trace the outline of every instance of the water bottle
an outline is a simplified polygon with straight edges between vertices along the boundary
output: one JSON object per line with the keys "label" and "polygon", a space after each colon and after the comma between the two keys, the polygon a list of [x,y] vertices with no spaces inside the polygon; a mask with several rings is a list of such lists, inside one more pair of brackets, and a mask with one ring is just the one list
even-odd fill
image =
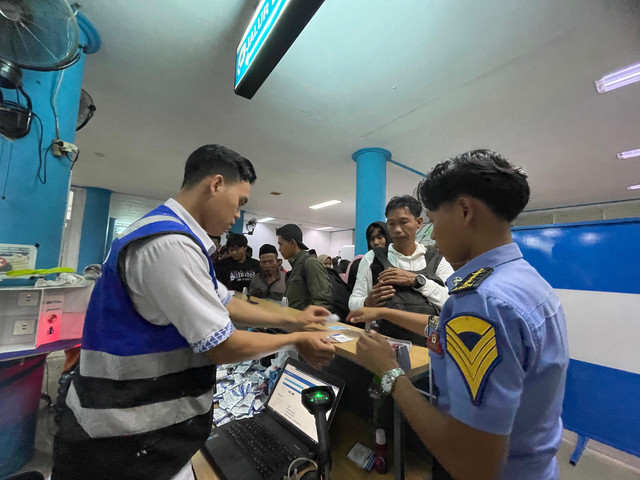
{"label": "water bottle", "polygon": [[289,308],[287,307],[289,306],[287,297],[284,297],[284,295],[281,301],[280,305],[285,308]]}
{"label": "water bottle", "polygon": [[381,474],[385,474],[387,471],[386,455],[387,457],[386,435],[385,430],[381,428],[377,428],[375,436],[376,440],[375,449],[375,457],[374,466],[377,473]]}

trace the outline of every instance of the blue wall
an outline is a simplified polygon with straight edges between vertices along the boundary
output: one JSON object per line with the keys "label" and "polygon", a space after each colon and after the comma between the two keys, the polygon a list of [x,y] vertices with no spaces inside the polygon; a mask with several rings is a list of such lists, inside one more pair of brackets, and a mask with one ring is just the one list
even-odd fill
{"label": "blue wall", "polygon": [[[568,367],[563,413],[563,420],[565,428],[619,449],[640,456],[640,374],[605,366],[597,363],[603,351],[616,352],[616,342],[636,337],[640,324],[637,311],[614,312],[617,301],[613,300],[614,306],[608,312],[616,318],[595,318],[588,304],[573,307],[571,315],[567,311],[567,322],[582,335],[585,328],[594,330],[591,335],[587,334],[581,337],[593,339],[590,345],[575,345],[583,354],[586,350],[594,363],[572,358]],[[520,247],[524,256],[554,288],[562,289],[565,296],[575,291],[593,291],[592,302],[602,301],[603,294],[640,294],[640,256],[637,251],[640,235],[640,218],[570,224],[513,228],[513,237]],[[632,370],[637,372],[637,359],[625,357],[622,361]],[[622,330],[614,337],[609,331],[612,327]]]}
{"label": "blue wall", "polygon": [[[40,122],[34,118],[30,133],[24,138],[12,142],[0,136],[0,186],[7,185],[5,199],[0,200],[0,243],[39,245],[36,268],[49,268],[58,266],[70,179],[70,162],[65,158],[54,157],[50,152],[45,156],[45,152],[55,136],[55,119],[50,101],[60,75],[64,72],[56,103],[57,107],[61,140],[73,142],[75,138],[75,131],[85,59],[84,53],[77,63],[61,72],[39,72],[23,70],[24,89],[32,99],[34,112],[42,121],[43,126],[42,145],[39,144]],[[89,51],[95,51],[99,38],[90,23],[79,14],[81,42],[90,46]],[[44,158],[41,176],[46,172],[46,184],[42,184],[37,177],[39,165],[39,150]],[[4,98],[13,99],[13,91],[3,89]],[[4,281],[2,285],[7,286],[14,281]]]}

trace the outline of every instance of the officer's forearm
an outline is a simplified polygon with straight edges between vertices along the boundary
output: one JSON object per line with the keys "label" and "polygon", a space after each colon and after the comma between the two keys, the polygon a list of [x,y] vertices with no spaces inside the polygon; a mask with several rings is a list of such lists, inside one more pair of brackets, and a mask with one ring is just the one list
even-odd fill
{"label": "officer's forearm", "polygon": [[297,323],[294,317],[288,313],[284,308],[279,311],[269,311],[233,297],[226,307],[234,324],[249,327],[282,328],[286,330],[295,330]]}
{"label": "officer's forearm", "polygon": [[429,315],[409,312],[384,307],[379,310],[379,318],[383,318],[399,326],[423,336],[425,335],[425,328],[428,326]]}
{"label": "officer's forearm", "polygon": [[427,401],[413,386],[407,376],[400,376],[396,382],[393,395],[394,399],[401,409],[406,419],[425,445],[433,454],[444,468],[457,480],[492,480],[496,478],[505,459],[508,437],[487,433],[470,427],[452,417],[441,412]]}

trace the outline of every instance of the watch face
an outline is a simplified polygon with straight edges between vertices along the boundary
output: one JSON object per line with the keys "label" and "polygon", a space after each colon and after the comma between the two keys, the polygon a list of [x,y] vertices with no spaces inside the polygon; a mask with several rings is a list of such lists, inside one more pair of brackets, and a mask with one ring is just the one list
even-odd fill
{"label": "watch face", "polygon": [[421,287],[425,285],[426,284],[426,280],[424,276],[420,275],[418,275],[415,280],[415,282],[416,286]]}

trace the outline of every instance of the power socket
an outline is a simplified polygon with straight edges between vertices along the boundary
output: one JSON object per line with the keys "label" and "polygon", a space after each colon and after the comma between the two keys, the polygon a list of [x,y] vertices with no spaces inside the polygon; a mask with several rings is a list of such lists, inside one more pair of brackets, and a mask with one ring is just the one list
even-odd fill
{"label": "power socket", "polygon": [[78,153],[78,149],[76,145],[72,143],[60,140],[61,139],[54,139],[51,146],[52,148],[52,152],[54,156],[61,156],[59,157],[65,156],[70,153]]}

